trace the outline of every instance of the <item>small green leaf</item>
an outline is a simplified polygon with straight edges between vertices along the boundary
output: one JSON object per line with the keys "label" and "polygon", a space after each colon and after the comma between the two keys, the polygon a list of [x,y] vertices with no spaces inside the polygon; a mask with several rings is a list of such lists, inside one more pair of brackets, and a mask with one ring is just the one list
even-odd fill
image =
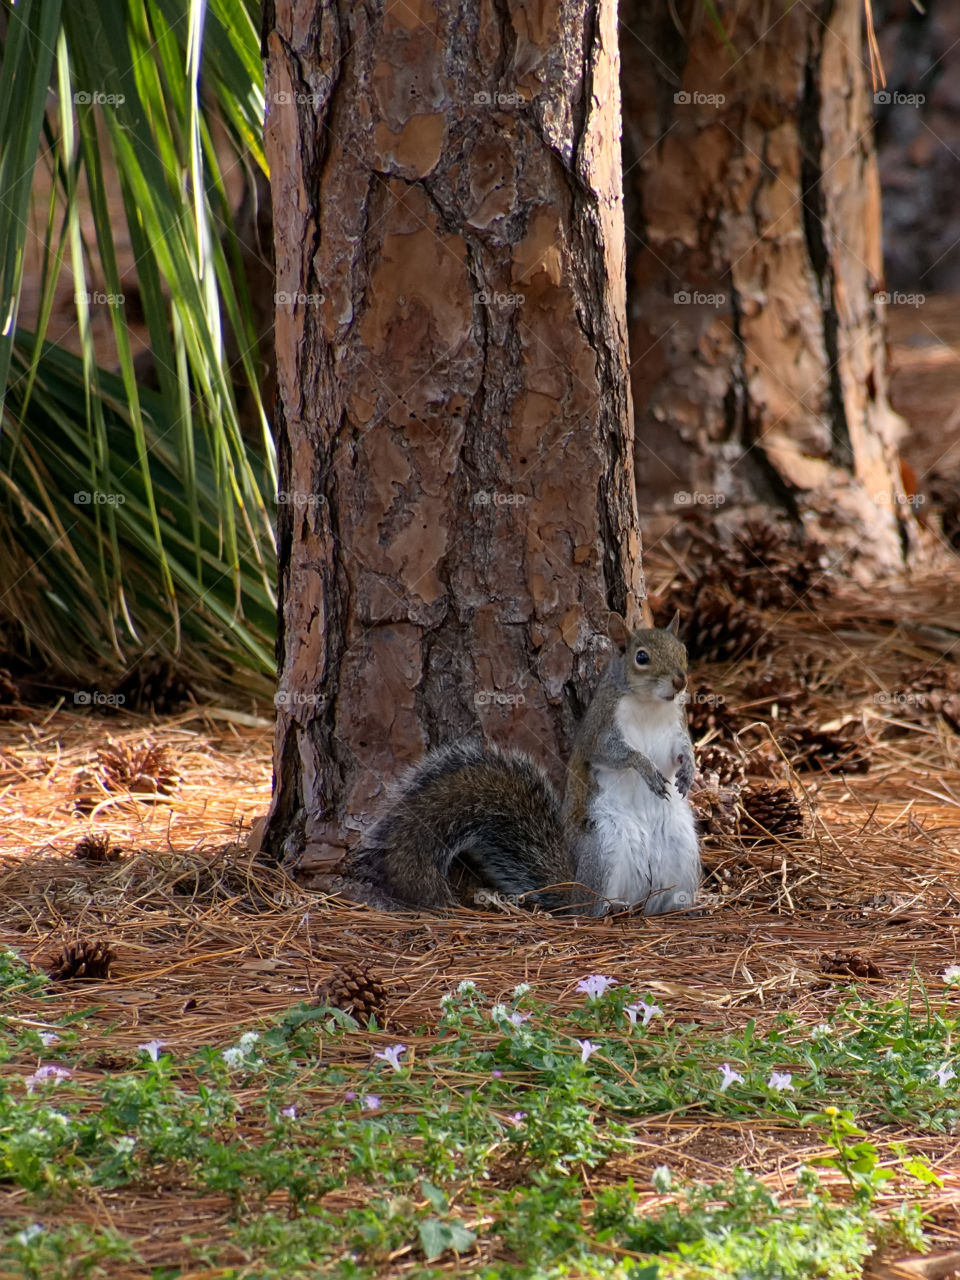
{"label": "small green leaf", "polygon": [[447,1199],[444,1193],[437,1187],[426,1179],[421,1182],[421,1188],[425,1198],[429,1201],[433,1208],[439,1212],[445,1211],[447,1207]]}
{"label": "small green leaf", "polygon": [[448,1223],[438,1218],[429,1218],[419,1224],[420,1239],[425,1258],[428,1262],[436,1259],[449,1249],[460,1253],[470,1248],[476,1240],[476,1234],[455,1221]]}

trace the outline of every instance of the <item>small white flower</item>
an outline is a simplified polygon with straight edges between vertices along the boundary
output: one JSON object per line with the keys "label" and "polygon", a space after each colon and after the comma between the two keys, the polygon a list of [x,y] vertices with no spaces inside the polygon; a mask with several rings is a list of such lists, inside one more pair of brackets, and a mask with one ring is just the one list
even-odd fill
{"label": "small white flower", "polygon": [[768,1087],[776,1091],[795,1091],[792,1082],[792,1073],[784,1073],[773,1071],[767,1083]]}
{"label": "small white flower", "polygon": [[531,985],[525,982],[521,982],[514,988],[513,995],[514,999],[519,999],[531,990]]}
{"label": "small white flower", "polygon": [[366,1110],[377,1110],[380,1106],[380,1097],[374,1094],[366,1094],[363,1099],[363,1108]]}
{"label": "small white flower", "polygon": [[45,1047],[50,1047],[60,1042],[60,1037],[56,1033],[50,1032],[40,1032],[40,1039]]}
{"label": "small white flower", "polygon": [[665,1165],[659,1165],[654,1169],[651,1180],[653,1186],[656,1191],[663,1194],[671,1189],[673,1181],[672,1173],[669,1167]]}
{"label": "small white flower", "polygon": [[825,1023],[815,1025],[811,1030],[810,1035],[812,1039],[817,1040],[829,1037],[832,1033],[832,1029],[830,1025]]}
{"label": "small white flower", "polygon": [[297,1115],[296,1105],[291,1105],[282,1109],[280,1114],[289,1119],[295,1119]]}
{"label": "small white flower", "polygon": [[581,1040],[577,1039],[576,1043],[580,1046],[581,1052],[581,1062],[586,1063],[592,1054],[598,1050],[599,1046],[592,1043],[589,1039]]}
{"label": "small white flower", "polygon": [[245,1058],[244,1050],[237,1046],[232,1046],[222,1051],[222,1056],[228,1067],[235,1068],[243,1065]]}
{"label": "small white flower", "polygon": [[517,1028],[530,1018],[531,1015],[508,1009],[504,1004],[496,1004],[491,1009],[491,1018],[496,1021],[505,1021],[515,1028]]}
{"label": "small white flower", "polygon": [[114,1147],[119,1154],[127,1154],[133,1150],[136,1145],[136,1138],[129,1135],[121,1135],[114,1139]]}
{"label": "small white flower", "polygon": [[950,965],[944,971],[942,976],[945,983],[949,985],[957,984],[960,980],[960,965]]}
{"label": "small white flower", "polygon": [[643,1012],[642,1025],[647,1026],[654,1016],[662,1015],[662,1008],[654,1004],[649,1004],[641,999],[637,1004],[626,1006],[625,1011],[632,1025],[636,1025],[637,1019],[641,1011]]}
{"label": "small white flower", "polygon": [[603,995],[607,989],[617,984],[616,980],[600,974],[593,974],[579,981],[576,989],[578,993],[586,994],[588,998],[595,999]]}
{"label": "small white flower", "polygon": [[17,1243],[23,1246],[28,1245],[34,1238],[43,1233],[45,1229],[41,1223],[35,1223],[28,1226],[16,1234],[14,1238]]}
{"label": "small white flower", "polygon": [[399,1061],[400,1055],[406,1052],[406,1045],[398,1044],[375,1054],[375,1057],[387,1061],[395,1071],[401,1071],[401,1066]]}
{"label": "small white flower", "polygon": [[441,1010],[446,1011],[452,1007],[455,1001],[454,993],[445,993],[439,1001]]}
{"label": "small white flower", "polygon": [[160,1051],[168,1042],[157,1039],[142,1043],[137,1046],[138,1050],[146,1052],[154,1063],[158,1061]]}
{"label": "small white flower", "polygon": [[466,995],[478,993],[478,989],[475,983],[471,980],[463,980],[457,986],[456,993],[460,995]]}
{"label": "small white flower", "polygon": [[732,1083],[736,1082],[743,1083],[745,1077],[731,1068],[729,1064],[725,1062],[721,1067],[717,1068],[721,1073],[723,1077],[720,1087],[720,1091],[725,1091]]}
{"label": "small white flower", "polygon": [[242,1034],[239,1040],[239,1047],[245,1053],[249,1052],[252,1047],[260,1038],[259,1033],[251,1031],[249,1031]]}
{"label": "small white flower", "polygon": [[941,1088],[945,1087],[950,1080],[956,1078],[956,1072],[945,1062],[933,1073],[936,1077]]}
{"label": "small white flower", "polygon": [[28,1092],[32,1092],[34,1087],[40,1082],[52,1081],[56,1086],[61,1080],[69,1079],[73,1073],[68,1069],[53,1065],[39,1067],[32,1075],[25,1077],[24,1081]]}

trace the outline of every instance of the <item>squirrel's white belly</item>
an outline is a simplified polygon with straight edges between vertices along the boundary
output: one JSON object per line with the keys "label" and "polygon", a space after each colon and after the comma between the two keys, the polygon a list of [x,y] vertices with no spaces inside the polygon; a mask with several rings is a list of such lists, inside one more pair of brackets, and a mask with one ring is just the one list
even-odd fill
{"label": "squirrel's white belly", "polygon": [[600,769],[596,770],[597,789],[591,805],[590,817],[606,871],[603,896],[612,901],[631,904],[647,900],[646,915],[693,906],[699,879],[699,852],[693,812],[688,800],[680,795],[671,780],[666,798],[655,795],[635,770]]}

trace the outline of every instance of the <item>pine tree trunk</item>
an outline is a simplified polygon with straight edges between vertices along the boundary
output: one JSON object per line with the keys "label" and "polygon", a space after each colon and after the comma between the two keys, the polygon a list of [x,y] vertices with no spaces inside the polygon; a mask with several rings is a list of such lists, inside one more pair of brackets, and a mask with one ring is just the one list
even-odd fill
{"label": "pine tree trunk", "polygon": [[819,537],[869,570],[897,568],[916,527],[900,483],[896,446],[902,424],[887,402],[879,191],[870,121],[871,84],[861,53],[861,0],[839,0],[769,9],[723,1],[716,6],[730,43],[720,37],[702,0],[622,1],[621,18],[624,100],[624,161],[628,259],[628,304],[640,509],[677,512],[697,503],[768,504],[800,519]]}
{"label": "pine tree trunk", "polygon": [[558,773],[608,608],[634,613],[642,593],[627,366],[619,138],[618,57],[614,0],[561,0],[553,7],[446,0],[354,4],[354,0],[278,0],[265,17],[267,133],[276,229],[281,630],[274,800],[262,847],[305,880],[328,871],[351,846],[393,774],[432,744],[473,733],[528,749]]}

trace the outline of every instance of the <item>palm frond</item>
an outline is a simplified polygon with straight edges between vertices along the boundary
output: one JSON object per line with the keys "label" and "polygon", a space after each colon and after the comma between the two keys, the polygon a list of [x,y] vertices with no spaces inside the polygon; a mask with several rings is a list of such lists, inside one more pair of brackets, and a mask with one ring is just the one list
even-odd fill
{"label": "palm frond", "polygon": [[[234,168],[262,168],[262,86],[255,0],[89,0],[22,0],[9,10],[0,80],[0,180],[10,196],[0,203],[0,283],[7,326],[0,337],[1,482],[0,535],[23,572],[15,588],[0,594],[0,617],[29,616],[37,645],[51,654],[70,649],[70,628],[76,623],[92,656],[111,648],[119,664],[147,647],[220,649],[249,671],[272,672],[274,544],[268,505],[277,484],[272,444],[260,391],[260,344],[227,194]],[[33,335],[16,326],[30,235],[31,175],[46,175],[53,186],[44,221],[37,328]],[[76,302],[76,355],[45,342],[60,274],[69,270]],[[156,390],[144,388],[142,358],[135,355],[125,311],[131,250]],[[92,300],[105,298],[116,369],[107,368],[94,334]],[[238,414],[236,384],[244,386],[259,428],[251,441]],[[109,496],[86,504],[72,500],[80,492]],[[115,216],[119,191],[125,226]]]}

